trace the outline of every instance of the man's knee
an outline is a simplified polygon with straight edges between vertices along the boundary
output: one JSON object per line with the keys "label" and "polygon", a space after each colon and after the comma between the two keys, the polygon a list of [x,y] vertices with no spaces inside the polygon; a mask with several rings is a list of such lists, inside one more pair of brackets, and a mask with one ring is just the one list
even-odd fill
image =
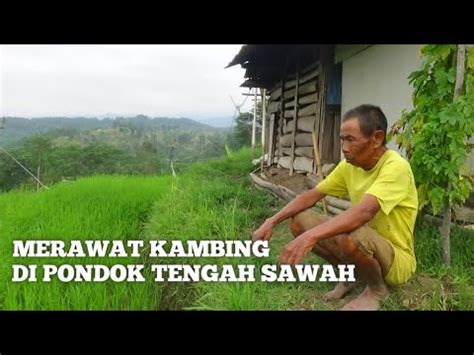
{"label": "man's knee", "polygon": [[321,224],[329,219],[329,217],[320,215],[317,213],[309,209],[298,213],[292,217],[292,221],[299,225],[302,229],[307,230],[311,229],[320,224]]}
{"label": "man's knee", "polygon": [[322,240],[318,244],[331,252],[335,256],[340,260],[346,262],[350,260],[354,251],[353,242],[347,238],[350,238],[348,234],[341,234],[333,237]]}
{"label": "man's knee", "polygon": [[360,228],[348,234],[339,236],[337,240],[338,247],[341,253],[341,259],[347,262],[363,262],[373,258],[378,262],[382,269],[383,275],[387,274],[393,261],[394,253],[392,248],[387,241],[383,240],[382,237],[377,238],[371,231],[364,228]]}
{"label": "man's knee", "polygon": [[324,222],[327,218],[321,216],[314,212],[309,210],[305,210],[295,215],[290,219],[289,223],[289,227],[292,234],[296,237],[308,230]]}
{"label": "man's knee", "polygon": [[303,226],[306,222],[311,216],[311,213],[307,210],[300,212],[293,216],[292,215],[291,221],[298,225]]}
{"label": "man's knee", "polygon": [[343,234],[345,235],[341,235],[334,237],[336,238],[336,242],[340,251],[345,258],[350,259],[354,254],[358,252],[358,246],[356,242],[353,238],[351,234]]}
{"label": "man's knee", "polygon": [[300,224],[293,218],[292,217],[288,223],[289,224],[289,228],[291,232],[295,238],[304,232],[304,230]]}

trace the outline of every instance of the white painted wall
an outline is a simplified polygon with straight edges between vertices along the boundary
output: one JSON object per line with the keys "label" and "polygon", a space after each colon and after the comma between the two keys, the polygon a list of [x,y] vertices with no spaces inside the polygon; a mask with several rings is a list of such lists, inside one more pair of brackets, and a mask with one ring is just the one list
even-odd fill
{"label": "white painted wall", "polygon": [[[342,113],[360,104],[367,103],[378,105],[386,115],[389,129],[401,115],[403,109],[413,109],[412,100],[413,87],[408,83],[408,75],[421,67],[422,60],[419,51],[421,45],[372,45],[368,47],[357,46],[358,51],[340,48],[336,48],[336,55],[338,50],[342,53],[339,57],[343,60],[342,85]],[[474,174],[474,149],[466,161],[469,168],[468,174]],[[388,147],[392,149],[397,149],[396,144],[389,142]],[[354,53],[348,57],[342,57],[344,53]]]}
{"label": "white painted wall", "polygon": [[[387,118],[389,129],[400,116],[402,109],[412,109],[412,96],[413,89],[409,83],[407,78],[409,74],[421,66],[421,58],[419,53],[420,45],[372,45],[343,61],[342,88],[342,113],[361,104],[367,103],[380,106]],[[391,142],[388,147],[395,149],[395,145]]]}

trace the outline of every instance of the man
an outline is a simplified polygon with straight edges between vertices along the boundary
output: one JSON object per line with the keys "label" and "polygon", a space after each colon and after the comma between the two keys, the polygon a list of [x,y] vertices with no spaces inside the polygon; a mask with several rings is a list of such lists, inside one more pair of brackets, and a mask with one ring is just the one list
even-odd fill
{"label": "man", "polygon": [[[352,301],[346,304],[343,309],[354,309],[375,310],[380,308],[380,301],[388,295],[387,285],[396,285],[405,283],[415,272],[416,262],[414,251],[413,233],[418,207],[417,194],[413,175],[409,163],[396,152],[386,147],[387,120],[380,108],[372,105],[361,105],[345,113],[342,120],[340,134],[342,149],[345,159],[322,181],[313,189],[299,195],[276,214],[265,221],[253,234],[253,240],[270,240],[274,226],[291,216],[290,229],[295,239],[285,246],[280,256],[280,264],[298,264],[310,250],[334,265],[341,264],[354,264],[356,269],[356,277],[365,287],[362,293]],[[308,209],[327,195],[342,196],[349,195],[353,206],[342,213],[332,218],[321,216]],[[354,283],[341,283],[325,296],[329,299],[340,299],[354,287]]]}

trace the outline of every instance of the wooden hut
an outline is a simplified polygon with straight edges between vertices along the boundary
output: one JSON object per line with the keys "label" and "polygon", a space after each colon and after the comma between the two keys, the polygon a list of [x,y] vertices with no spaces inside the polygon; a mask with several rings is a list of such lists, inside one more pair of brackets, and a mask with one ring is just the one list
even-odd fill
{"label": "wooden hut", "polygon": [[[341,120],[341,108],[346,110],[359,103],[378,103],[387,114],[390,127],[398,118],[401,110],[410,108],[412,89],[407,79],[409,74],[420,66],[419,45],[244,45],[227,67],[239,64],[245,69],[245,82],[240,86],[266,89],[265,145],[264,152],[268,158],[260,172],[255,171],[251,176],[257,186],[269,190],[283,198],[290,199],[307,188],[311,188],[341,160],[339,132]],[[466,206],[456,209],[457,219],[474,224],[474,216],[472,209],[474,198],[473,192]],[[329,212],[338,213],[351,206],[347,199],[337,199],[327,196]],[[466,161],[471,175],[474,168],[474,151]],[[389,149],[398,149],[393,143],[389,143]],[[282,179],[282,175],[286,175],[287,179]],[[279,175],[273,180],[272,175]]]}
{"label": "wooden hut", "polygon": [[[229,64],[228,67],[239,64],[246,69],[245,75],[246,81],[240,86],[247,87],[265,88],[267,93],[265,154],[269,157],[265,162],[270,166],[274,165],[287,170],[289,175],[299,172],[306,173],[316,173],[317,167],[315,154],[319,156],[321,165],[340,162],[340,147],[339,132],[341,112],[341,73],[340,66],[334,64],[334,46],[300,45],[244,45],[241,50]],[[317,142],[317,150],[314,149],[313,141]]]}

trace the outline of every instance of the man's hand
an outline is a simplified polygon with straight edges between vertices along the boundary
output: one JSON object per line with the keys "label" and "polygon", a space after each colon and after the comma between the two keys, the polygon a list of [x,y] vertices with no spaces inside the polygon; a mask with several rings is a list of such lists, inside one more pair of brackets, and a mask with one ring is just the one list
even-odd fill
{"label": "man's hand", "polygon": [[271,238],[274,225],[274,223],[269,219],[267,219],[257,230],[252,233],[252,239],[253,241],[262,240],[267,241]]}
{"label": "man's hand", "polygon": [[310,252],[313,247],[315,243],[308,235],[302,234],[291,242],[286,245],[281,252],[279,260],[280,264],[288,264],[292,265],[299,264],[303,260],[304,256]]}
{"label": "man's hand", "polygon": [[287,218],[295,215],[300,212],[305,210],[312,206],[320,200],[326,196],[316,188],[307,191],[301,194],[296,197],[291,201],[280,211],[276,214],[265,221],[257,230],[252,233],[252,237],[253,241],[260,240],[269,241],[272,235],[273,227],[279,223]]}

